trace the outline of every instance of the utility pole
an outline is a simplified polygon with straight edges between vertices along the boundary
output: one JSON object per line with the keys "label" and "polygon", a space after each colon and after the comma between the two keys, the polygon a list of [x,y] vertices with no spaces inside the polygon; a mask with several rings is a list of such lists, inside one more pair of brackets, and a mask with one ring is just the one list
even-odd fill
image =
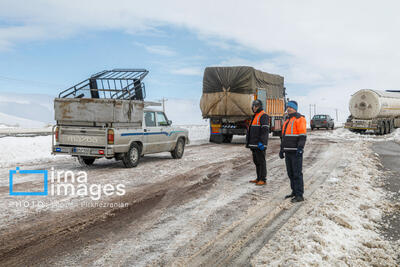
{"label": "utility pole", "polygon": [[336,120],[338,123],[338,109],[337,108],[335,109],[336,113]]}
{"label": "utility pole", "polygon": [[158,100],[162,102],[163,111],[165,114],[165,102],[169,100],[164,97],[160,100]]}
{"label": "utility pole", "polygon": [[311,104],[309,105],[310,109],[310,112],[309,110],[310,114],[310,122],[312,119],[312,106],[314,109],[314,115],[316,115],[316,104]]}

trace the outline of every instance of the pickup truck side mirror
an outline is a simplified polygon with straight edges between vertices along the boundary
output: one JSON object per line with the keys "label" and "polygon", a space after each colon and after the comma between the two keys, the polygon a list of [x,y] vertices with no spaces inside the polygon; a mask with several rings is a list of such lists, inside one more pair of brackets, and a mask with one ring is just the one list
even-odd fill
{"label": "pickup truck side mirror", "polygon": [[172,120],[168,120],[168,125],[172,125]]}

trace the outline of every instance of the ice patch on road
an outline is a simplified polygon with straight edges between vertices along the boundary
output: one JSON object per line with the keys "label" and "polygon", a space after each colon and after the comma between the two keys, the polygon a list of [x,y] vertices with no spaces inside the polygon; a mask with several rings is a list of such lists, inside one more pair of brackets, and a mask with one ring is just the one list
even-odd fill
{"label": "ice patch on road", "polygon": [[373,155],[367,144],[360,142],[355,142],[343,152],[342,158],[348,162],[342,170],[332,175],[325,184],[306,200],[304,204],[292,218],[281,228],[252,261],[252,266],[396,266],[396,259],[398,255],[399,243],[393,243],[385,240],[378,231],[378,223],[381,219],[386,206],[384,191],[379,187],[381,172],[377,169],[378,157]]}

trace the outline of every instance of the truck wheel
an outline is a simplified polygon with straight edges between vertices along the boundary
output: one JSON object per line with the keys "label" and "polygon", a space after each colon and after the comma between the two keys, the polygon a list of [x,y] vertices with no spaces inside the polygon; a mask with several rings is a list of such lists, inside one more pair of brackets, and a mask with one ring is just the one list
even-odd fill
{"label": "truck wheel", "polygon": [[385,126],[381,125],[379,127],[379,135],[383,135],[384,133],[384,127]]}
{"label": "truck wheel", "polygon": [[93,165],[93,164],[95,160],[95,158],[93,157],[78,156],[78,160],[81,165],[84,166],[89,166]]}
{"label": "truck wheel", "polygon": [[391,128],[390,121],[387,121],[386,124],[386,130],[387,128],[386,133],[389,134],[391,133]]}
{"label": "truck wheel", "polygon": [[123,163],[126,168],[130,168],[135,167],[138,165],[140,157],[140,148],[137,143],[132,143],[128,152],[123,155],[122,160]]}
{"label": "truck wheel", "polygon": [[223,137],[223,143],[231,143],[233,138],[233,135],[228,134],[224,134]]}
{"label": "truck wheel", "polygon": [[182,157],[184,153],[185,142],[183,138],[179,138],[176,145],[174,150],[172,152],[171,150],[171,155],[174,159],[178,159],[182,158]]}

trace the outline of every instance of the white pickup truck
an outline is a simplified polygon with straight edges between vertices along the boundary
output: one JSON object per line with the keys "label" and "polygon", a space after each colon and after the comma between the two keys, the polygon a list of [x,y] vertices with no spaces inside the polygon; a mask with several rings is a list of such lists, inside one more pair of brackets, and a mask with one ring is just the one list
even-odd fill
{"label": "white pickup truck", "polygon": [[188,132],[186,129],[171,126],[172,122],[168,120],[163,112],[159,111],[146,109],[143,113],[143,122],[141,127],[99,127],[55,126],[53,133],[54,133],[53,154],[68,154],[77,157],[79,161],[82,165],[90,165],[94,163],[95,159],[104,157],[108,159],[114,158],[122,161],[125,167],[136,167],[141,156],[147,154],[170,151],[173,158],[178,159],[183,156],[185,145],[189,143]]}
{"label": "white pickup truck", "polygon": [[[96,159],[103,158],[121,160],[126,168],[135,167],[139,162],[140,157],[146,154],[165,152],[171,152],[172,157],[178,159],[183,156],[185,145],[189,143],[188,130],[172,126],[172,122],[165,116],[164,112],[144,107],[156,104],[143,101],[143,91],[138,78],[131,78],[136,73],[144,73],[144,70],[123,70],[104,71],[102,72],[75,86],[60,93],[59,97],[54,100],[55,118],[58,124],[53,127],[52,154],[68,154],[77,158],[82,165],[92,165]],[[124,88],[110,89],[99,89],[99,85],[104,84],[110,85],[110,80],[121,79],[123,75],[127,76],[128,83]],[[110,93],[109,97],[100,99],[101,93]],[[91,97],[87,97],[85,90],[89,90]],[[129,87],[131,83],[135,86]],[[115,95],[124,97],[114,97]],[[129,83],[129,79],[133,80]]]}

